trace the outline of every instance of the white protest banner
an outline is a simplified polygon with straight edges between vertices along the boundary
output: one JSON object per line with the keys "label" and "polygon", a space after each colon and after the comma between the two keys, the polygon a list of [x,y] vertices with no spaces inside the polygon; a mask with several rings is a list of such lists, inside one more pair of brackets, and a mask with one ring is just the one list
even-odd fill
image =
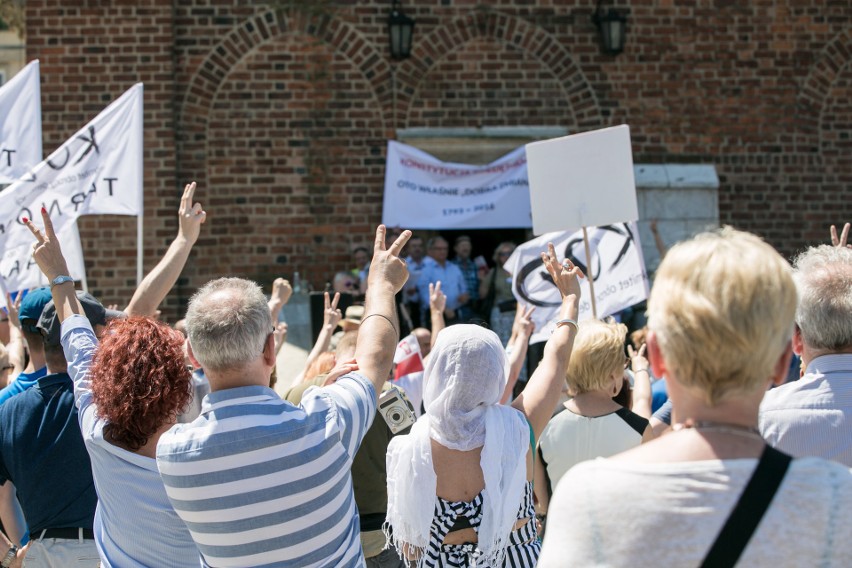
{"label": "white protest banner", "polygon": [[531,343],[546,340],[552,332],[561,301],[560,294],[543,265],[540,253],[546,251],[548,241],[553,243],[559,260],[569,259],[582,269],[587,278],[581,279],[581,296],[579,308],[579,320],[592,318],[589,285],[589,278],[593,277],[599,318],[613,314],[648,298],[647,276],[636,223],[622,223],[588,228],[592,262],[590,270],[586,259],[582,231],[572,232],[547,233],[518,247],[503,267],[513,275],[513,292],[518,301],[537,307],[532,316],[537,330],[531,338]]}
{"label": "white protest banner", "polygon": [[143,123],[143,88],[141,83],[131,88],[32,170],[0,193],[0,254],[19,245],[32,245],[32,234],[21,221],[22,216],[32,219],[40,225],[40,208],[47,208],[58,235],[81,215],[98,214],[141,215],[143,195],[142,133]]}
{"label": "white protest banner", "polygon": [[382,223],[388,226],[396,226],[414,229],[453,229],[524,228],[531,226],[530,202],[525,152],[523,146],[487,165],[481,166],[443,162],[419,149],[390,140],[388,146]]}
{"label": "white protest banner", "polygon": [[623,125],[610,128],[527,144],[526,149],[528,162],[533,228],[535,234],[634,221],[638,219],[638,213],[629,126]]}
{"label": "white protest banner", "polygon": [[[5,290],[12,292],[48,285],[47,280],[32,257],[33,248],[31,244],[7,249],[0,259],[0,279]],[[76,280],[85,282],[86,275],[82,247],[78,230],[77,223],[69,224],[57,235],[61,244],[61,248],[69,269],[69,275]]]}
{"label": "white protest banner", "polygon": [[42,161],[42,131],[40,93],[39,60],[34,60],[20,71],[0,89],[0,184],[12,183]]}

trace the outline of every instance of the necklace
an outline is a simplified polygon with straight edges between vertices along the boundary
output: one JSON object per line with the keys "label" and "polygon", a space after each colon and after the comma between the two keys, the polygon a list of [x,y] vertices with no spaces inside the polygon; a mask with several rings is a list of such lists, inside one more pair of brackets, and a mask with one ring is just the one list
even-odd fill
{"label": "necklace", "polygon": [[750,427],[736,424],[710,421],[697,421],[687,420],[686,422],[674,425],[673,430],[678,431],[686,429],[693,429],[706,432],[714,432],[754,437],[763,439],[758,429],[754,427]]}

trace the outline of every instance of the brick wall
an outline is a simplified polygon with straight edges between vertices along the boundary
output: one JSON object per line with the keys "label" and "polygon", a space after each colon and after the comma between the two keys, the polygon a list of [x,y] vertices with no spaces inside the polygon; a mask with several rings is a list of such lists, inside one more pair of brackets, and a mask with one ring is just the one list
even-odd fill
{"label": "brick wall", "polygon": [[[380,217],[385,142],[400,128],[555,125],[578,131],[622,123],[631,124],[636,163],[713,163],[720,174],[719,211],[722,221],[760,233],[785,254],[826,238],[828,224],[852,220],[848,186],[852,177],[852,4],[844,0],[768,0],[763,2],[640,0],[615,2],[630,13],[626,50],[617,57],[602,55],[590,17],[594,2],[538,0],[522,1],[426,0],[402,3],[406,13],[417,20],[412,58],[399,63],[387,57],[387,1],[283,1],[279,12],[258,1],[211,0],[183,3],[161,0],[82,0],[73,7],[56,8],[49,0],[27,0],[27,58],[41,58],[46,154],[135,81],[145,81],[146,268],[154,264],[176,229],[174,214],[183,182],[198,179],[210,224],[168,304],[167,315],[173,318],[197,286],[216,274],[243,274],[267,284],[273,276],[300,270],[319,288],[333,271],[348,266],[351,247],[368,242]],[[91,288],[107,301],[126,302],[134,279],[135,231],[132,219],[90,217],[81,223]]]}

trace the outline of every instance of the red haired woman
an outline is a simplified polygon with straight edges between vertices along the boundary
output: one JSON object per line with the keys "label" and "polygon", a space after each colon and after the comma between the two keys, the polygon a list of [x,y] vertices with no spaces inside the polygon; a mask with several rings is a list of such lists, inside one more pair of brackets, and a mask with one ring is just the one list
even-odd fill
{"label": "red haired woman", "polygon": [[[26,222],[38,239],[33,256],[42,270],[54,284],[51,290],[58,320],[61,324],[61,341],[74,387],[74,394],[81,430],[90,458],[98,499],[94,525],[95,539],[103,567],[199,566],[200,556],[185,524],[176,514],[169,501],[155,461],[156,444],[162,434],[175,424],[177,416],[191,399],[190,374],[183,361],[183,336],[167,326],[147,317],[135,317],[110,323],[99,342],[69,279],[60,278],[69,273],[49,217],[44,209],[45,234]],[[93,298],[85,301],[97,303]]]}

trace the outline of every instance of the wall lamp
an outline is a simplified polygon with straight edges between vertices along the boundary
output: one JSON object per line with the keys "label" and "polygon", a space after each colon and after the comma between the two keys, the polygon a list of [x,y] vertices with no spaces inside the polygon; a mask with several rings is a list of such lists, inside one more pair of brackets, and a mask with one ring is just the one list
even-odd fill
{"label": "wall lamp", "polygon": [[388,17],[388,32],[391,58],[399,60],[409,58],[411,52],[413,31],[415,23],[413,19],[402,13],[397,0],[393,0],[391,11]]}
{"label": "wall lamp", "polygon": [[625,36],[625,32],[627,17],[611,7],[606,13],[600,8],[601,0],[598,0],[596,10],[591,19],[599,31],[602,47],[604,52],[611,55],[616,55],[622,52],[624,48]]}

